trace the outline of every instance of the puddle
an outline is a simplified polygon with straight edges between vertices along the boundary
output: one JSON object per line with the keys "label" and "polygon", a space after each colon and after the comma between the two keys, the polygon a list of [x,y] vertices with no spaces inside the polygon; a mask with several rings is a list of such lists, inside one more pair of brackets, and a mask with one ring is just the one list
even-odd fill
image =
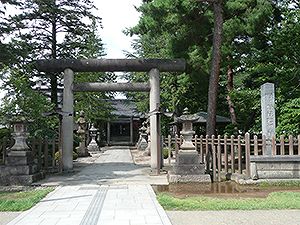
{"label": "puddle", "polygon": [[168,193],[175,197],[182,198],[200,195],[203,196],[213,197],[232,198],[263,198],[267,197],[269,193],[277,191],[293,191],[300,192],[300,187],[276,187],[278,186],[270,187],[260,187],[256,185],[240,185],[234,182],[229,181],[227,182],[214,183],[204,184],[180,184],[158,185],[152,185],[153,189],[157,193],[163,192]]}

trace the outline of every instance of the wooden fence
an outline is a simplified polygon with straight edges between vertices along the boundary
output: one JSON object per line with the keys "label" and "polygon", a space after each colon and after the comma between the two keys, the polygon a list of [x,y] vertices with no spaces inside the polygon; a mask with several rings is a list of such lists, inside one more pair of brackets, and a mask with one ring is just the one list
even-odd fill
{"label": "wooden fence", "polygon": [[[216,136],[212,135],[211,137],[202,135],[200,136],[194,135],[193,142],[200,156],[202,163],[206,163],[208,157],[211,164],[207,166],[211,170],[214,181],[221,181],[221,176],[222,172],[226,174],[229,173],[234,174],[232,173],[244,174],[249,177],[250,175],[250,155],[264,155],[268,143],[265,137],[260,138],[256,135],[251,137],[249,133],[246,133],[245,136],[226,136],[221,137],[220,135]],[[286,137],[282,135],[278,138],[274,137],[270,141],[273,155],[300,155],[300,134],[296,137],[290,136]],[[175,160],[178,153],[179,147],[182,143],[182,137],[176,136],[172,138],[169,134],[168,138],[164,138],[164,143],[168,148],[169,151],[168,156],[168,162],[171,163],[171,151],[174,151]],[[209,151],[212,153],[208,155]]]}
{"label": "wooden fence", "polygon": [[[34,161],[37,165],[39,171],[43,171],[47,173],[57,172],[59,167],[58,161],[57,163],[55,159],[55,154],[58,150],[58,142],[56,139],[52,139],[44,138],[45,139],[37,138],[33,138],[28,140],[28,145],[31,149],[33,153]],[[3,138],[5,139],[0,140],[0,164],[4,164],[7,154],[8,149],[13,145],[14,141],[11,139],[7,139]]]}

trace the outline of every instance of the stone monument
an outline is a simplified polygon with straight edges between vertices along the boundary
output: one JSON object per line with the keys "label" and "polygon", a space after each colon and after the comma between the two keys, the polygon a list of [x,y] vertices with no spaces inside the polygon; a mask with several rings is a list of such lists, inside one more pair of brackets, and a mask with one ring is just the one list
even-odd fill
{"label": "stone monument", "polygon": [[91,140],[88,146],[88,148],[87,146],[89,152],[94,152],[99,151],[99,147],[96,141],[97,131],[98,131],[94,126],[94,125],[93,123],[90,129],[89,129]]}
{"label": "stone monument", "polygon": [[43,179],[44,175],[41,171],[40,173],[38,166],[35,164],[33,154],[31,150],[27,144],[27,140],[28,136],[27,129],[28,121],[26,121],[24,117],[20,117],[10,122],[13,127],[13,131],[12,136],[15,141],[14,145],[8,150],[7,156],[5,164],[5,171],[3,171],[3,174],[7,174],[7,179],[6,183],[13,185],[29,185],[38,180]]}
{"label": "stone monument", "polygon": [[173,171],[169,172],[168,177],[170,183],[176,183],[199,182],[203,183],[212,182],[209,174],[205,174],[205,164],[201,160],[200,156],[196,150],[196,148],[192,142],[193,135],[196,133],[193,130],[193,122],[199,119],[199,115],[190,115],[187,108],[185,107],[183,115],[177,118],[177,121],[182,123],[183,127],[180,133],[183,137],[183,141],[177,156],[176,162],[173,168]]}
{"label": "stone monument", "polygon": [[275,130],[276,126],[275,121],[275,93],[274,84],[272,83],[266,83],[261,86],[261,105],[262,125],[262,134],[265,135],[266,139],[266,149],[264,155],[272,155],[272,138],[275,134]]}
{"label": "stone monument", "polygon": [[79,157],[84,157],[89,156],[88,150],[86,144],[86,140],[87,124],[83,110],[82,112],[81,110],[79,119],[77,120],[78,128],[77,132],[79,136],[80,140],[79,147],[76,148],[77,152]]}
{"label": "stone monument", "polygon": [[262,126],[262,133],[266,138],[266,148],[262,155],[250,156],[250,177],[255,180],[258,179],[300,179],[300,155],[277,155],[272,153],[272,137],[275,136],[275,130],[276,126],[275,121],[275,92],[273,83],[266,83],[261,86],[261,104]]}

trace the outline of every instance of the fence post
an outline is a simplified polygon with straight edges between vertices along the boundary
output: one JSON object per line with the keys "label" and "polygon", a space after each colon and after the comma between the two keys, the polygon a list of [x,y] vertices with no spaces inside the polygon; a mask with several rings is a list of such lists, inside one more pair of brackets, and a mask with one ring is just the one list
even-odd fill
{"label": "fence post", "polygon": [[285,140],[284,135],[280,135],[280,155],[285,155]]}
{"label": "fence post", "polygon": [[235,162],[234,147],[234,137],[232,134],[230,140],[231,141],[230,146],[231,144],[231,172],[232,174],[235,173]]}
{"label": "fence post", "polygon": [[213,172],[213,181],[216,181],[216,151],[214,143],[214,135],[212,135],[211,138],[212,156]]}
{"label": "fence post", "polygon": [[4,138],[3,141],[2,145],[3,144],[2,150],[3,158],[2,156],[3,162],[4,165],[6,162],[7,150],[6,152],[8,140],[5,136]]}
{"label": "fence post", "polygon": [[257,135],[254,135],[254,155],[258,155],[258,140]]}
{"label": "fence post", "polygon": [[266,149],[266,136],[264,135],[262,135],[262,151],[263,155],[265,155]]}
{"label": "fence post", "polygon": [[245,159],[246,163],[246,173],[247,177],[250,177],[250,135],[251,134],[247,133],[245,135],[245,147],[246,161]]}
{"label": "fence post", "polygon": [[208,147],[209,149],[208,144],[209,146],[208,142],[209,136],[207,135],[205,136],[206,140],[205,145],[206,150],[205,155],[206,155],[205,159],[209,153],[208,152]]}
{"label": "fence post", "polygon": [[291,135],[289,135],[289,155],[293,155],[293,136]]}
{"label": "fence post", "polygon": [[179,135],[175,134],[175,158],[177,162],[178,150],[179,150],[178,147],[178,142],[177,144],[178,140],[178,136]]}
{"label": "fence post", "polygon": [[195,135],[194,140],[195,149],[199,154],[198,149],[198,142],[197,144],[198,139],[198,135]]}
{"label": "fence post", "polygon": [[298,135],[298,155],[300,155],[300,135]]}
{"label": "fence post", "polygon": [[200,150],[199,148],[200,152],[201,161],[203,164],[204,159],[203,144],[203,135],[200,135]]}
{"label": "fence post", "polygon": [[170,166],[171,162],[171,135],[168,135],[168,163]]}
{"label": "fence post", "polygon": [[224,135],[224,154],[225,168],[225,172],[228,173],[228,158],[227,143],[227,135]]}
{"label": "fence post", "polygon": [[238,173],[241,174],[242,174],[242,161],[241,146],[241,137],[242,136],[238,135],[238,143],[237,141],[238,149]]}
{"label": "fence post", "polygon": [[272,137],[272,153],[274,156],[277,155],[276,139],[275,135],[274,134]]}
{"label": "fence post", "polygon": [[217,152],[218,169],[218,180],[220,183],[221,179],[221,159],[222,161],[221,156],[221,142],[220,144],[221,140],[220,141],[221,137],[222,136],[218,135],[218,139]]}

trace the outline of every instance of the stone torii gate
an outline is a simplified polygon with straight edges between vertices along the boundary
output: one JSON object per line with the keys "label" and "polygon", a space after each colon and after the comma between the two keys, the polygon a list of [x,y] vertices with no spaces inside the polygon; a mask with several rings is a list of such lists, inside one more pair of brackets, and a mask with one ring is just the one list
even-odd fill
{"label": "stone torii gate", "polygon": [[[160,154],[159,156],[160,144],[160,124],[158,123],[157,116],[159,112],[160,102],[160,72],[177,72],[184,71],[186,66],[185,60],[181,59],[103,59],[86,59],[82,60],[72,59],[54,59],[50,60],[36,60],[36,67],[39,71],[46,72],[64,72],[64,78],[63,105],[62,112],[63,116],[62,125],[62,164],[64,172],[73,171],[73,127],[74,99],[73,92],[82,91],[89,91],[93,92],[102,91],[139,91],[150,92],[150,140],[151,144],[150,148],[151,154],[151,168],[152,172],[159,170]],[[149,83],[86,83],[74,84],[74,72],[148,72],[149,76]]]}

